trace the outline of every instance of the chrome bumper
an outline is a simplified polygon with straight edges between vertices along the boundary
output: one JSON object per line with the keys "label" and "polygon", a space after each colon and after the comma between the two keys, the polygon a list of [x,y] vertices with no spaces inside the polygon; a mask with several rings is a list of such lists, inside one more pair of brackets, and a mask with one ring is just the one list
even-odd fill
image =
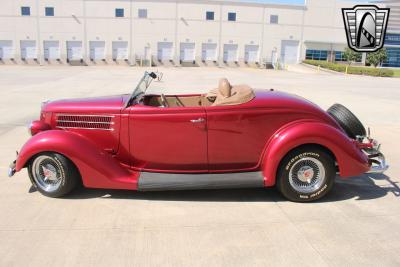
{"label": "chrome bumper", "polygon": [[8,171],[8,177],[11,177],[15,174],[16,170],[16,160],[14,160],[10,165]]}
{"label": "chrome bumper", "polygon": [[385,157],[380,151],[380,144],[375,140],[371,140],[372,147],[363,150],[367,155],[369,160],[370,168],[370,170],[366,173],[382,173],[386,171],[389,167],[389,166],[386,162]]}
{"label": "chrome bumper", "polygon": [[389,167],[389,165],[387,165],[384,155],[381,153],[379,152],[375,154],[368,155],[370,164],[371,164],[370,170],[366,173],[382,173],[386,171]]}

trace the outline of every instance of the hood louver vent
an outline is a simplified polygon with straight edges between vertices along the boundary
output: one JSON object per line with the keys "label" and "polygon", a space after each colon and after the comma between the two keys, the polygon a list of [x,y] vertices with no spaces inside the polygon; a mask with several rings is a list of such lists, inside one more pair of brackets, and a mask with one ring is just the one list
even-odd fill
{"label": "hood louver vent", "polygon": [[92,130],[113,130],[113,124],[114,124],[113,120],[114,116],[110,115],[93,115],[61,114],[57,114],[56,121],[56,127],[59,128],[87,129]]}

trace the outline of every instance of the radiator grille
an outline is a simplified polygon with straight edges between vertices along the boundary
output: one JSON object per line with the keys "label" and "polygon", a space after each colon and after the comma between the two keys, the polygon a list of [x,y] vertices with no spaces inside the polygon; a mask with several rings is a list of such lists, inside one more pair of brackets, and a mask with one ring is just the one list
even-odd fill
{"label": "radiator grille", "polygon": [[61,114],[57,114],[56,123],[56,128],[74,128],[79,129],[102,130],[113,130],[113,126],[114,122],[113,120],[114,116],[110,115],[93,115]]}

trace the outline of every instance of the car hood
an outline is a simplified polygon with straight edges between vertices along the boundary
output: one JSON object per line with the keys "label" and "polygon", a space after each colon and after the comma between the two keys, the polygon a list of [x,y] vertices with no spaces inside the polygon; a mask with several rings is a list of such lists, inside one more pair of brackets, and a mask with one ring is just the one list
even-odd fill
{"label": "car hood", "polygon": [[120,113],[123,106],[124,102],[130,95],[114,95],[116,96],[94,97],[87,98],[65,99],[45,102],[42,109],[43,112],[57,112],[76,113],[80,112],[85,113]]}

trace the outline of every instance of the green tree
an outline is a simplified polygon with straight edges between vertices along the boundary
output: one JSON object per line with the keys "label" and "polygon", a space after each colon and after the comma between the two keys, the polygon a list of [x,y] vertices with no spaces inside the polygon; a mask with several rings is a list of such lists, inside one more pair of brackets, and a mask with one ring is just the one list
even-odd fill
{"label": "green tree", "polygon": [[367,63],[374,66],[376,68],[377,66],[383,64],[381,63],[387,59],[387,52],[385,48],[384,48],[374,52],[367,53],[366,62]]}
{"label": "green tree", "polygon": [[349,48],[346,48],[344,53],[344,57],[350,66],[352,62],[360,61],[361,57],[361,53],[359,52],[357,52]]}

